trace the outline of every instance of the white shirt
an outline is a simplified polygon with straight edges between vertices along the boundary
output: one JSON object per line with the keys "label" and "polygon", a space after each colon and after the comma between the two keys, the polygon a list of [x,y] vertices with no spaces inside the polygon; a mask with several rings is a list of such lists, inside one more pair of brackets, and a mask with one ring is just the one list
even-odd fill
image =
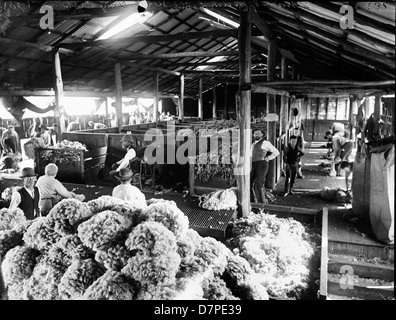
{"label": "white shirt", "polygon": [[64,198],[70,198],[72,197],[72,193],[67,190],[62,184],[62,183],[53,176],[43,175],[43,176],[39,177],[37,182],[36,185],[39,189],[40,191],[40,195],[44,198],[54,198],[58,195],[62,196]]}
{"label": "white shirt", "polygon": [[114,171],[119,171],[123,168],[125,168],[129,165],[129,161],[134,158],[136,157],[136,153],[134,149],[132,148],[130,148],[127,152],[118,168]]}
{"label": "white shirt", "polygon": [[127,184],[121,184],[117,186],[113,189],[112,196],[120,199],[126,201],[136,202],[140,203],[144,203],[146,200],[144,195],[137,187],[133,186],[129,183]]}
{"label": "white shirt", "polygon": [[[261,148],[266,151],[269,152],[271,152],[271,154],[265,157],[264,160],[268,161],[272,160],[278,156],[279,154],[279,152],[269,141],[265,140],[262,143]],[[258,140],[253,143],[251,147],[251,157],[253,156],[253,152],[254,146],[261,140]]]}
{"label": "white shirt", "polygon": [[[12,195],[10,204],[9,209],[14,209],[18,207],[21,202],[21,197],[20,193],[16,190],[15,190]],[[34,200],[34,189],[32,190],[26,189],[28,188],[23,187],[30,195]],[[35,216],[37,216],[40,214],[36,212],[35,211]],[[39,196],[39,203],[41,199],[40,198],[40,193]]]}

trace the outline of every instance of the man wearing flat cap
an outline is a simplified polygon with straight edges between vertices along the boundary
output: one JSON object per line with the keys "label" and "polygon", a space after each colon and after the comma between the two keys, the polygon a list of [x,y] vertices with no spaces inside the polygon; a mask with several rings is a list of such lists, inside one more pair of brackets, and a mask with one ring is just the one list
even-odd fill
{"label": "man wearing flat cap", "polygon": [[27,220],[32,220],[40,216],[40,208],[39,210],[40,196],[39,189],[35,185],[37,180],[37,176],[34,171],[34,169],[29,167],[22,168],[22,173],[21,177],[23,180],[23,187],[13,193],[12,196],[9,208],[10,209],[20,208],[24,213]]}
{"label": "man wearing flat cap", "polygon": [[118,172],[123,168],[125,168],[129,166],[129,161],[136,157],[136,152],[134,148],[133,141],[133,137],[131,134],[127,134],[122,137],[121,142],[122,140],[122,148],[127,150],[127,152],[124,158],[112,165],[112,170],[109,174],[115,174],[113,173]]}

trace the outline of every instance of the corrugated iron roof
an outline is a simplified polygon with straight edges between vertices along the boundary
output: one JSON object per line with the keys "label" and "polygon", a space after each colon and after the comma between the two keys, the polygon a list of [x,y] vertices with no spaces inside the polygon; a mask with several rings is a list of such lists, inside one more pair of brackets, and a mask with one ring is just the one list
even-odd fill
{"label": "corrugated iron roof", "polygon": [[[73,54],[61,54],[63,81],[77,91],[88,86],[95,92],[110,92],[114,90],[114,62],[120,59],[122,66],[124,89],[128,93],[152,91],[153,71],[159,71],[160,89],[169,94],[179,94],[179,78],[170,72],[186,73],[187,77],[185,95],[196,96],[198,79],[202,77],[205,91],[210,89],[216,82],[238,82],[238,55],[228,55],[220,61],[211,64],[213,56],[194,56],[193,52],[225,52],[238,50],[237,34],[223,36],[215,33],[211,36],[194,37],[194,32],[238,31],[235,27],[203,11],[203,7],[238,23],[242,1],[201,2],[197,1],[152,1],[142,20],[109,39],[119,39],[118,42],[106,42],[84,46],[84,42],[96,40],[108,30],[136,10],[139,1],[31,1],[29,5],[23,4],[19,10],[9,11],[11,22],[3,37],[14,42],[14,46],[2,47],[0,53],[0,88],[52,88],[52,76],[51,53],[48,47],[34,47],[33,44],[69,49]],[[306,79],[319,79],[325,74],[328,79],[376,80],[394,79],[395,37],[395,3],[355,2],[284,2],[254,1],[254,10],[276,39],[279,52],[287,56],[289,63],[297,65]],[[269,39],[254,25],[253,58],[256,64],[260,63],[266,67],[266,56]],[[51,5],[56,15],[61,15],[64,19],[55,19],[55,28],[49,32],[39,27],[39,10],[41,5]],[[344,5],[352,5],[354,12],[354,29],[342,29],[340,23],[341,16],[340,8]],[[148,38],[132,38],[142,36],[163,36],[174,35],[178,38],[155,40]],[[265,73],[256,73],[254,66],[252,81],[265,81]],[[17,69],[18,75],[7,69]],[[206,66],[200,71],[196,68],[200,66]]]}

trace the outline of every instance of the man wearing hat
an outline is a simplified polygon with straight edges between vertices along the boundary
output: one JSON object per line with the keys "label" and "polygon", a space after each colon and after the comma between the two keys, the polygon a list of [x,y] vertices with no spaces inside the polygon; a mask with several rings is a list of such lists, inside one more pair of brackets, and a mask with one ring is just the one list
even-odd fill
{"label": "man wearing hat", "polygon": [[265,196],[265,184],[269,166],[269,162],[278,156],[279,152],[270,142],[266,140],[266,131],[261,129],[257,128],[253,130],[253,134],[254,142],[251,147],[251,170],[250,174],[251,194],[252,202],[256,197],[257,202],[262,203],[267,203]]}
{"label": "man wearing hat", "polygon": [[133,176],[132,170],[128,168],[123,168],[119,171],[114,173],[115,178],[121,183],[112,190],[112,196],[120,199],[126,201],[131,201],[141,203],[145,203],[146,200],[144,194],[136,187],[131,185],[131,181]]}
{"label": "man wearing hat", "polygon": [[112,165],[112,171],[110,171],[110,175],[120,171],[123,168],[125,168],[129,166],[129,161],[136,157],[136,152],[133,145],[133,137],[131,134],[127,134],[123,136],[121,140],[122,144],[122,148],[127,150],[127,152],[124,158]]}
{"label": "man wearing hat", "polygon": [[40,216],[40,208],[39,210],[40,196],[39,189],[35,185],[37,180],[37,176],[34,171],[34,169],[29,167],[22,168],[22,173],[21,177],[23,181],[23,187],[17,191],[12,194],[11,202],[9,208],[10,209],[20,208],[24,213],[27,220],[32,220]]}

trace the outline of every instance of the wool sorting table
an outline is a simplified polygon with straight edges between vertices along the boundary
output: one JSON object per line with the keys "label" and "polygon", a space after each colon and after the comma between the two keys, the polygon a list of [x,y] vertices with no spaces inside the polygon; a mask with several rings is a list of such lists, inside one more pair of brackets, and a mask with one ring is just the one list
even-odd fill
{"label": "wool sorting table", "polygon": [[[199,202],[198,198],[188,196],[183,198],[182,194],[172,193],[167,193],[155,195],[154,192],[143,190],[147,200],[153,198],[163,199],[167,200],[174,201],[179,209],[189,218],[189,227],[195,230],[202,236],[210,236],[220,241],[224,241],[226,232],[227,225],[236,217],[236,212],[232,210],[211,211],[205,210],[199,207]],[[78,184],[64,183],[65,187],[69,190],[74,190],[75,193],[85,195],[87,201],[97,198],[104,195],[112,195],[112,188],[104,186],[94,186]]]}

